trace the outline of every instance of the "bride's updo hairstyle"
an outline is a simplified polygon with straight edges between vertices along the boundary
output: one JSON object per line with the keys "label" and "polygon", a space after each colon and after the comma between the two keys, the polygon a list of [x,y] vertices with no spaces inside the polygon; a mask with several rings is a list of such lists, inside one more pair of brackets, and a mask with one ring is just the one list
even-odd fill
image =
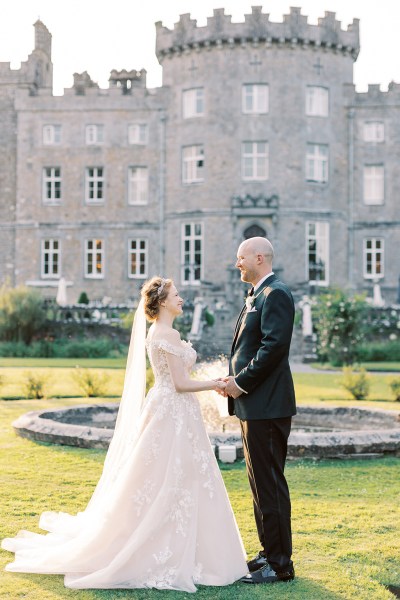
{"label": "bride's updo hairstyle", "polygon": [[172,279],[166,279],[158,276],[157,275],[144,283],[141,291],[141,295],[144,300],[144,307],[145,315],[148,321],[153,321],[157,319],[159,312],[161,303],[167,298],[170,288],[173,283]]}

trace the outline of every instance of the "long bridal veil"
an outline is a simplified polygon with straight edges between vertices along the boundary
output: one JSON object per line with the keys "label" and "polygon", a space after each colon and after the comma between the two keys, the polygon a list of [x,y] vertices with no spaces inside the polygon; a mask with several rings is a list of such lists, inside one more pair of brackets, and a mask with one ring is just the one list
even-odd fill
{"label": "long bridal veil", "polygon": [[[117,498],[126,484],[124,473],[124,467],[132,456],[138,434],[139,417],[144,403],[146,384],[146,353],[145,349],[146,323],[143,298],[135,313],[128,355],[123,391],[118,412],[114,434],[106,456],[101,477],[85,510],[75,515],[59,512],[42,512],[39,524],[40,528],[52,533],[44,536],[22,531],[15,537],[3,540],[2,547],[13,552],[18,552],[15,563],[10,564],[10,570],[14,570],[11,565],[17,566],[21,558],[21,571],[25,565],[29,567],[30,562],[39,563],[33,572],[63,572],[62,551],[57,559],[54,549],[64,543],[72,544],[75,540],[77,547],[68,548],[76,552],[84,548],[86,540],[93,542],[99,529],[106,523],[113,502],[118,502]],[[44,565],[46,552],[40,558],[34,554],[38,546],[43,550],[52,548],[52,554],[47,556],[48,568]]]}

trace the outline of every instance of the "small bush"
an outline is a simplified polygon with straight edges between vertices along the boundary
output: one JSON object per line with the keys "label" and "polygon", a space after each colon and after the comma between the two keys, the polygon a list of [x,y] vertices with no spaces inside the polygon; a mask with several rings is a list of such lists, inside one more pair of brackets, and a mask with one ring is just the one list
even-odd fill
{"label": "small bush", "polygon": [[24,394],[25,398],[41,399],[46,397],[47,393],[47,388],[49,379],[47,375],[35,374],[31,372],[26,372],[22,375],[25,377],[25,382],[23,386]]}
{"label": "small bush", "polygon": [[72,377],[80,389],[86,397],[95,397],[106,396],[107,392],[107,384],[109,380],[109,376],[105,373],[101,374],[90,370],[77,368],[72,375]]}
{"label": "small bush", "polygon": [[363,368],[357,371],[354,370],[352,366],[343,368],[343,378],[340,384],[343,387],[352,394],[353,397],[357,400],[362,400],[367,398],[369,394],[370,390],[370,384],[369,377],[366,372]]}
{"label": "small bush", "polygon": [[89,304],[89,300],[88,296],[86,292],[81,292],[79,297],[78,300],[78,304],[84,304],[88,305]]}
{"label": "small bush", "polygon": [[215,321],[215,316],[212,312],[207,309],[206,309],[204,314],[205,322],[207,326],[211,327],[214,325]]}
{"label": "small bush", "polygon": [[398,378],[395,378],[389,382],[389,385],[394,396],[396,401],[400,402],[400,377],[396,377]]}

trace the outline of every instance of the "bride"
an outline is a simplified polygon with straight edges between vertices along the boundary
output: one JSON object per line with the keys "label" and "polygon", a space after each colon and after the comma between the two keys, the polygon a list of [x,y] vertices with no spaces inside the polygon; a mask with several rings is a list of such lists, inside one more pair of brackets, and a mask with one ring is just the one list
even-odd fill
{"label": "bride", "polygon": [[[124,385],[114,436],[107,453],[101,478],[86,509],[77,515],[49,512],[42,513],[39,526],[49,532],[46,536],[22,530],[16,537],[3,539],[2,548],[15,553],[15,560],[6,566],[6,570],[16,572],[65,574],[65,586],[71,588],[148,588],[169,589],[196,592],[195,584],[218,586],[229,585],[248,572],[243,546],[219,469],[204,426],[195,392],[205,390],[222,390],[226,384],[220,381],[197,381],[190,379],[189,373],[196,360],[196,353],[189,343],[182,341],[178,331],[172,328],[174,318],[181,314],[183,303],[172,280],[154,277],[143,285],[142,298],[136,313],[132,333]],[[155,377],[155,383],[145,399],[146,347]],[[146,339],[146,318],[153,322]]]}

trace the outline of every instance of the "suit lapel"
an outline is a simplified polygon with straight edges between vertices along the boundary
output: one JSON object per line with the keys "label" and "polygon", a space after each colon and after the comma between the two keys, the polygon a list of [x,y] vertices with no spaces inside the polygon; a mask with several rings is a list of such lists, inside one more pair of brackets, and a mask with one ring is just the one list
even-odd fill
{"label": "suit lapel", "polygon": [[[237,340],[239,336],[242,323],[246,309],[246,303],[242,309],[240,313],[235,327],[234,334],[231,351],[231,354],[233,354],[234,348]],[[257,290],[255,294],[256,298],[260,294],[261,296],[262,291],[267,287],[274,281],[278,278],[273,274],[266,278],[266,279]]]}

